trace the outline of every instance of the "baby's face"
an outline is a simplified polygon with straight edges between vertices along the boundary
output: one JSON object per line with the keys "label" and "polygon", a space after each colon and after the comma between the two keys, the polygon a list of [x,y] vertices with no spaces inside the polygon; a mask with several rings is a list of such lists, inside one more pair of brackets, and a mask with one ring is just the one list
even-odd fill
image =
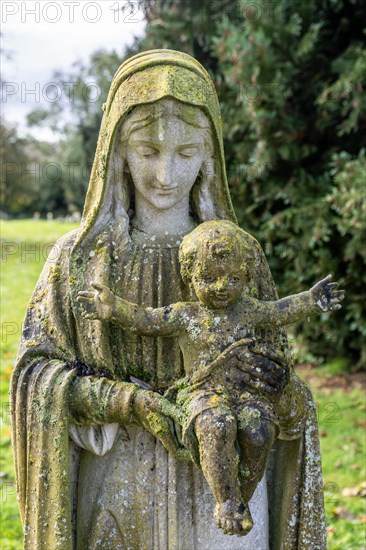
{"label": "baby's face", "polygon": [[213,309],[224,309],[238,301],[242,293],[246,279],[245,272],[242,267],[242,259],[235,256],[231,256],[226,258],[211,259],[207,259],[202,262],[197,262],[192,275],[192,283],[197,297],[200,302],[206,306]]}

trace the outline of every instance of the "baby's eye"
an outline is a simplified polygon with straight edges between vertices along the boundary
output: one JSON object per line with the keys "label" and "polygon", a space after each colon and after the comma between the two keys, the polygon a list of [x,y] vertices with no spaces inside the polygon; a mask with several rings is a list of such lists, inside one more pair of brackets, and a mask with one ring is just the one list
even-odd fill
{"label": "baby's eye", "polygon": [[137,152],[144,157],[147,158],[151,157],[157,154],[158,152],[158,150],[153,147],[142,145],[137,148]]}
{"label": "baby's eye", "polygon": [[189,158],[196,154],[198,150],[198,147],[196,146],[185,146],[178,150],[180,156],[184,158]]}
{"label": "baby's eye", "polygon": [[204,276],[206,277],[202,277],[202,280],[206,283],[210,283],[210,284],[215,282],[215,278],[211,276]]}
{"label": "baby's eye", "polygon": [[240,281],[240,277],[236,276],[232,277],[229,278],[229,283],[231,284],[235,284]]}

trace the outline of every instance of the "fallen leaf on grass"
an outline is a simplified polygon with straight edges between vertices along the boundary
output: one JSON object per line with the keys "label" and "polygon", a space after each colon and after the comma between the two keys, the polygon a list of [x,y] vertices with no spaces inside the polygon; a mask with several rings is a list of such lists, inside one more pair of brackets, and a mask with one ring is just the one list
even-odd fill
{"label": "fallen leaf on grass", "polygon": [[341,506],[338,506],[332,510],[332,514],[339,519],[347,519],[351,520],[356,519],[356,516],[355,515],[345,508]]}
{"label": "fallen leaf on grass", "polygon": [[366,481],[364,481],[353,487],[349,488],[344,488],[341,493],[343,497],[344,496],[347,497],[351,496],[355,496],[355,497],[359,496],[363,497],[366,496]]}
{"label": "fallen leaf on grass", "polygon": [[353,422],[355,423],[354,424],[358,427],[365,429],[366,429],[366,420],[357,420]]}

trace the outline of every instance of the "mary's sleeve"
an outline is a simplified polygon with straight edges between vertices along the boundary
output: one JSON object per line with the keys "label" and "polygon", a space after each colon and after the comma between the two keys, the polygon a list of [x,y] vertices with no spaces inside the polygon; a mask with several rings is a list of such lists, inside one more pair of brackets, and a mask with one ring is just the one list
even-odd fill
{"label": "mary's sleeve", "polygon": [[12,440],[15,464],[18,499],[24,530],[24,547],[28,549],[35,548],[43,550],[56,547],[56,532],[60,532],[63,542],[62,550],[72,549],[72,541],[68,444],[68,426],[69,422],[68,395],[76,376],[76,371],[67,367],[73,359],[73,339],[70,314],[67,305],[67,250],[73,241],[71,235],[57,243],[52,250],[39,279],[33,296],[29,304],[24,322],[20,352],[11,378],[10,398],[12,421]]}
{"label": "mary's sleeve", "polygon": [[[95,378],[91,384],[89,377],[79,377],[75,363],[78,351],[74,320],[70,302],[68,261],[74,235],[69,234],[56,243],[44,267],[29,305],[24,323],[20,350],[12,376],[10,392],[12,423],[12,439],[14,454],[19,505],[23,523],[26,549],[48,550],[56,547],[62,550],[71,550],[72,542],[69,449],[69,426],[77,421],[96,422],[95,426],[90,428],[90,440],[94,436],[101,445],[94,430],[102,430],[101,425],[110,421],[115,422],[113,406],[116,402],[117,383],[104,378]],[[71,397],[75,392],[85,399],[87,419],[83,414],[82,402],[74,408]],[[92,400],[99,391],[100,395],[111,399],[101,399],[92,407]],[[88,391],[88,386],[93,388],[93,396]],[[107,434],[110,446],[112,434]],[[128,397],[128,388],[123,394]]]}

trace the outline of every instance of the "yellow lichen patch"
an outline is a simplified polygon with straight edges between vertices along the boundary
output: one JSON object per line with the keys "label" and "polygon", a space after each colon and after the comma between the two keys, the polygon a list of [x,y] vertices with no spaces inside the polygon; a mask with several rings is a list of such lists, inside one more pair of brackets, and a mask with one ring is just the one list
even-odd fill
{"label": "yellow lichen patch", "polygon": [[26,347],[37,347],[39,344],[39,342],[33,339],[34,340],[27,340],[25,344]]}
{"label": "yellow lichen patch", "polygon": [[50,269],[49,273],[48,280],[49,283],[53,283],[59,281],[61,277],[61,271],[60,266],[52,266]]}
{"label": "yellow lichen patch", "polygon": [[104,245],[105,246],[96,247],[94,251],[95,255],[101,256],[105,255],[104,256],[108,253],[108,248]]}
{"label": "yellow lichen patch", "polygon": [[43,298],[47,293],[47,289],[43,289],[43,290],[38,291],[34,296],[33,298],[34,302],[38,302],[42,300]]}

